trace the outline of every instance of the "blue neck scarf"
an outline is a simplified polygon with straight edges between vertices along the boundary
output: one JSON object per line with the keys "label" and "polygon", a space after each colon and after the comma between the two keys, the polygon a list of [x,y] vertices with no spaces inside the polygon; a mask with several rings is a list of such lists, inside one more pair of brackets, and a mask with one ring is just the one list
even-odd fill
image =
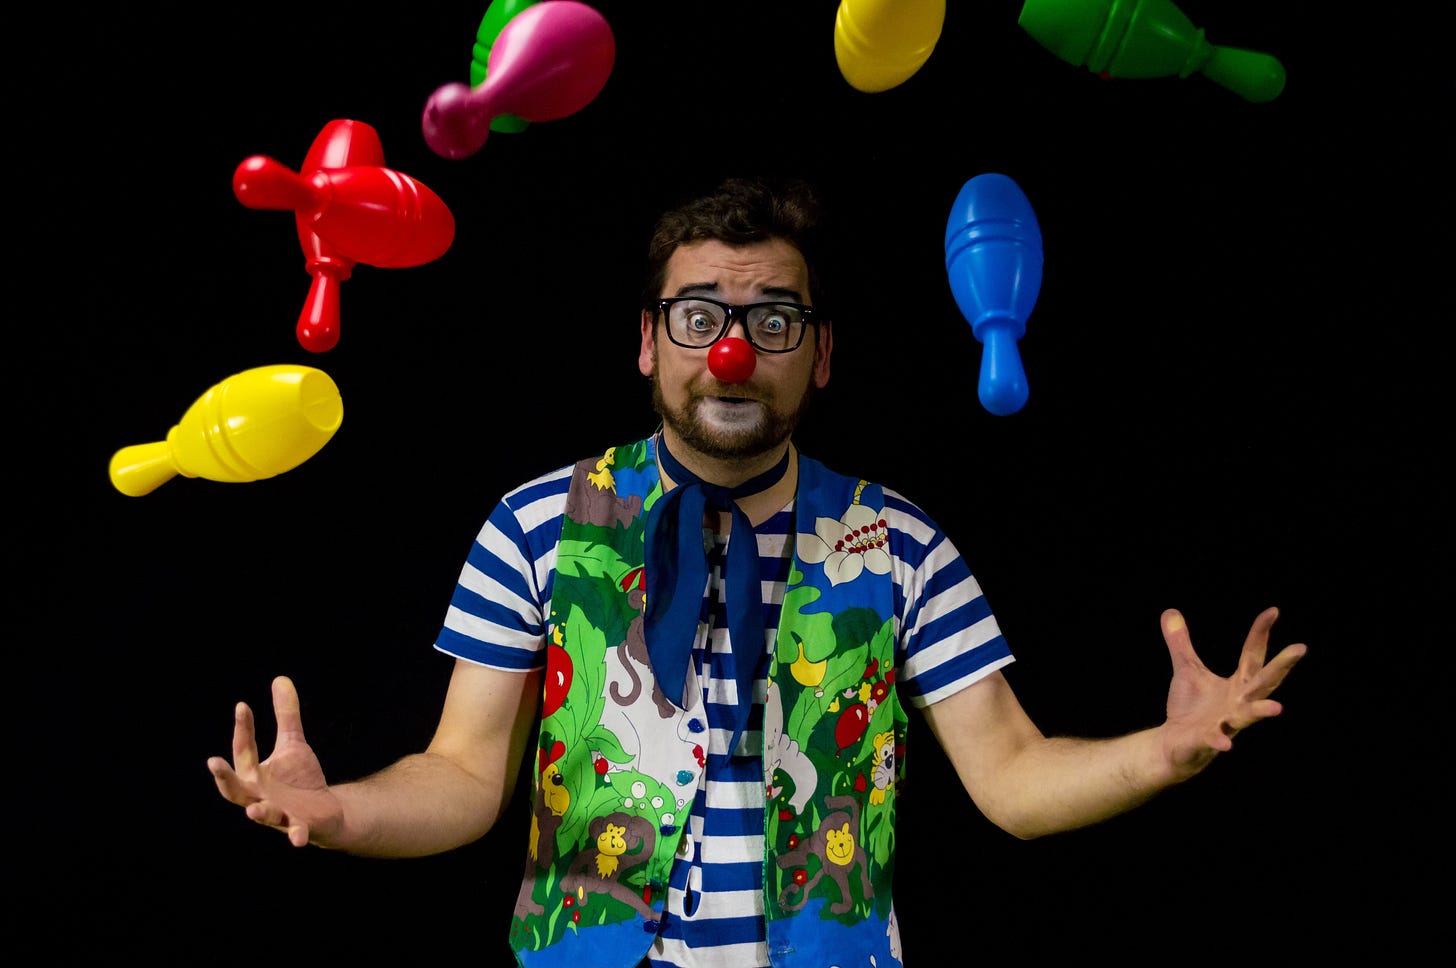
{"label": "blue neck scarf", "polygon": [[646,597],[644,636],[653,669],[666,694],[676,703],[681,703],[708,576],[702,517],[708,507],[731,512],[731,526],[724,580],[728,628],[732,645],[738,701],[729,753],[736,749],[751,709],[755,679],[764,644],[761,574],[756,538],[746,514],[737,506],[736,499],[765,491],[781,481],[788,469],[789,449],[773,468],[731,489],[701,480],[672,456],[660,434],[655,452],[668,476],[676,483],[650,509],[645,525]]}

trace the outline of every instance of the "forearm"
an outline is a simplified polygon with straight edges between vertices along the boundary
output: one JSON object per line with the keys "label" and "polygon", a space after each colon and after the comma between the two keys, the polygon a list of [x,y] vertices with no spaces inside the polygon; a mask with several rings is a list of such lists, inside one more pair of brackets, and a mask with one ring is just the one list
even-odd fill
{"label": "forearm", "polygon": [[979,783],[972,795],[980,808],[994,823],[1021,839],[1031,839],[1104,821],[1142,804],[1180,779],[1168,765],[1158,728],[1152,728],[1112,739],[1085,739],[1065,737],[1043,737],[1029,741],[1001,765],[992,782]]}
{"label": "forearm", "polygon": [[339,835],[319,844],[361,855],[383,857],[421,856],[449,850],[474,841],[489,831],[509,805],[541,693],[542,670],[520,674],[481,666],[457,660],[437,731],[425,752],[404,757],[392,765],[361,780],[330,788],[342,806],[343,816]]}
{"label": "forearm", "polygon": [[357,855],[379,857],[412,857],[438,853],[473,842],[489,830],[505,809],[510,795],[509,783],[495,783],[475,777],[448,758],[432,751],[407,756],[386,768],[360,780],[337,785],[330,788],[342,806],[343,818],[338,835],[319,845]]}
{"label": "forearm", "polygon": [[1109,739],[1046,737],[1024,712],[1004,677],[999,672],[925,709],[925,717],[971,798],[988,819],[1016,837],[1030,839],[1103,821],[1137,806],[1179,779],[1165,751],[1161,726]]}

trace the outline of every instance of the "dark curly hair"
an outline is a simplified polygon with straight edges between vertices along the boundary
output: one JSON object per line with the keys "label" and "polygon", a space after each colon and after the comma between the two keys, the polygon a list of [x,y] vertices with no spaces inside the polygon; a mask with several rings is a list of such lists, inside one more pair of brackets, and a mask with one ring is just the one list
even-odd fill
{"label": "dark curly hair", "polygon": [[809,181],[796,177],[734,177],[726,178],[707,193],[692,198],[663,213],[656,222],[648,248],[643,301],[660,297],[670,256],[681,245],[705,241],[719,241],[735,246],[780,238],[797,248],[805,260],[810,290],[806,297],[826,319],[831,318],[832,303],[820,264],[824,242],[819,195]]}

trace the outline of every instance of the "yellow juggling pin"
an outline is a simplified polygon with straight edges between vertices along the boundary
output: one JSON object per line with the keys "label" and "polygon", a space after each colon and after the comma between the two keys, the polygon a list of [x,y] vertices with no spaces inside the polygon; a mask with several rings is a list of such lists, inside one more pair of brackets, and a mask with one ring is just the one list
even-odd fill
{"label": "yellow juggling pin", "polygon": [[318,452],[331,438],[342,421],[342,402],[335,382],[323,371],[307,366],[273,365],[245,370],[218,383],[197,399],[162,441],[126,446],[114,453],[109,467],[112,484],[126,496],[143,496],[178,475],[222,482],[247,482],[268,478],[294,468]]}
{"label": "yellow juggling pin", "polygon": [[946,9],[946,0],[841,0],[837,11],[834,32],[835,55],[841,72],[852,87],[867,93],[882,92],[903,83],[921,68],[932,52],[941,35]]}

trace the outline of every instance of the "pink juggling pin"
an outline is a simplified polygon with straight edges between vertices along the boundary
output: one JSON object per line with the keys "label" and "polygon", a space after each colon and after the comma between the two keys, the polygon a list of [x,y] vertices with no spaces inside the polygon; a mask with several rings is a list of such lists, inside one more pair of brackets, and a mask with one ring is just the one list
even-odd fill
{"label": "pink juggling pin", "polygon": [[459,160],[473,155],[485,145],[493,119],[509,114],[529,123],[556,120],[581,110],[602,91],[615,63],[615,39],[607,20],[594,8],[576,0],[542,0],[516,14],[503,26],[490,51],[485,79],[474,88],[456,81],[437,88],[427,101],[422,118],[423,135],[429,148],[442,157]]}

